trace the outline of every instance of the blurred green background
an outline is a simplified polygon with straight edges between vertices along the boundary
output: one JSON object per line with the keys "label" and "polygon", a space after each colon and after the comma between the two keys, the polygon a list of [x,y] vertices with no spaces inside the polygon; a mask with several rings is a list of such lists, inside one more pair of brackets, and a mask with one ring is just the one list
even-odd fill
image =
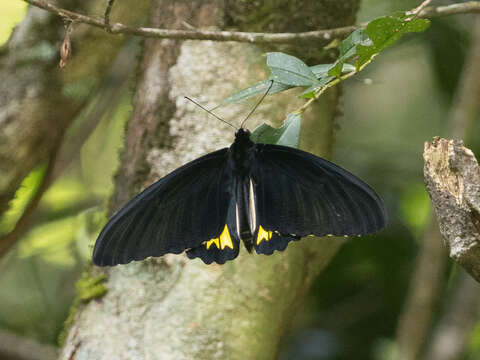
{"label": "blurred green background", "polygon": [[[358,175],[372,185],[386,200],[391,223],[386,231],[376,235],[347,241],[328,268],[319,277],[284,343],[280,359],[365,359],[384,360],[391,359],[395,348],[395,333],[398,319],[403,307],[417,252],[431,209],[423,183],[423,144],[434,136],[445,134],[452,99],[468,46],[473,20],[472,14],[433,20],[431,28],[422,34],[409,35],[397,45],[380,54],[365,71],[345,83],[337,125],[333,160]],[[117,155],[122,146],[124,125],[130,114],[132,82],[125,84],[119,104],[107,113],[82,148],[80,153],[43,197],[33,226],[14,250],[0,260],[0,328],[55,345],[75,295],[75,282],[85,267],[112,188],[112,177],[118,165]],[[8,213],[0,221],[0,234],[8,233],[20,215],[45,169],[44,165],[31,173],[24,181]],[[406,1],[364,0],[356,22],[361,22],[399,10],[411,9],[418,2]],[[26,4],[17,0],[1,0],[0,5],[0,44],[6,42],[12,28],[25,14]],[[459,273],[451,263],[445,272],[444,293],[438,307],[438,315],[449,297],[449,290]],[[480,359],[480,325],[464,352],[463,359]],[[480,147],[478,121],[466,144],[479,155]]]}

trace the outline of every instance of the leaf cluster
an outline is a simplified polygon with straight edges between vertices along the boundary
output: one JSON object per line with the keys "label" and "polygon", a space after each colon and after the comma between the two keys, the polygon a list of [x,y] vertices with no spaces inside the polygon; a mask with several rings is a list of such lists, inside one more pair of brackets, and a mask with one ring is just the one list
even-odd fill
{"label": "leaf cluster", "polygon": [[338,57],[334,63],[309,66],[299,58],[280,52],[273,52],[267,53],[266,64],[270,71],[270,77],[234,93],[223,100],[222,105],[242,102],[252,97],[262,94],[273,95],[297,87],[306,88],[299,96],[308,100],[302,107],[287,115],[282,127],[276,129],[264,123],[257,127],[253,132],[251,137],[254,142],[270,143],[298,147],[301,125],[301,115],[312,102],[320,97],[325,90],[354,75],[361,71],[381,52],[398,41],[403,35],[413,32],[424,32],[429,26],[429,20],[416,18],[407,12],[397,12],[391,15],[378,18],[368,23],[365,28],[357,29],[346,38],[338,44],[339,53]]}

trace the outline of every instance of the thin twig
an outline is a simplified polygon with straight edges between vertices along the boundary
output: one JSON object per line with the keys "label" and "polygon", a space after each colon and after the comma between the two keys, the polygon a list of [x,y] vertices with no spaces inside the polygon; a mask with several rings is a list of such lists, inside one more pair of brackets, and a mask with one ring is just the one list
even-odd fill
{"label": "thin twig", "polygon": [[110,13],[114,4],[115,0],[108,0],[107,6],[104,15],[104,23],[105,27],[108,32],[111,32],[110,17]]}
{"label": "thin twig", "polygon": [[[67,19],[101,28],[114,34],[131,34],[144,37],[159,38],[166,38],[178,40],[197,40],[230,41],[253,43],[287,43],[308,42],[322,40],[328,40],[345,37],[355,30],[365,26],[365,23],[358,26],[350,26],[314,31],[294,33],[268,33],[221,31],[187,30],[175,30],[155,28],[137,27],[133,27],[118,23],[107,25],[104,19],[93,17],[63,9],[42,0],[22,0],[32,5],[38,7]],[[480,2],[476,1],[472,1],[464,3],[459,3],[446,6],[432,7],[421,8],[418,17],[423,18],[431,18],[459,14],[476,13],[480,13]]]}
{"label": "thin twig", "polygon": [[417,7],[410,12],[414,15],[417,15],[421,13],[423,9],[424,9],[430,4],[432,0],[425,0]]}
{"label": "thin twig", "polygon": [[327,89],[335,86],[339,83],[357,74],[363,70],[367,65],[371,63],[373,59],[376,55],[373,56],[356,70],[349,72],[341,76],[336,78],[325,85],[316,90],[313,98],[311,98],[306,102],[298,109],[293,112],[295,113],[302,114],[313,102],[320,98],[320,97]]}

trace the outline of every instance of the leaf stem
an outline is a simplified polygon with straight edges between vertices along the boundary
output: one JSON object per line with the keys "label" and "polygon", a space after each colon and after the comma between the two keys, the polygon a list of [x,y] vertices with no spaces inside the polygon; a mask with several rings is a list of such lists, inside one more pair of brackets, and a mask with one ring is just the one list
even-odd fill
{"label": "leaf stem", "polygon": [[347,73],[341,76],[336,78],[330,82],[314,91],[314,97],[310,99],[304,104],[299,108],[292,113],[301,114],[315,101],[318,100],[323,93],[328,89],[349,78],[352,77],[362,71],[367,65],[371,63],[376,54],[374,54],[370,59],[363,64],[356,70]]}

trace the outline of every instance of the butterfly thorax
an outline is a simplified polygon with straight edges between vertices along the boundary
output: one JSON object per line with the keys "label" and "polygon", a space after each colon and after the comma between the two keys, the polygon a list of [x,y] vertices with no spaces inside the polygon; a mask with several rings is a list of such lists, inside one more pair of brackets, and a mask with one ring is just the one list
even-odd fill
{"label": "butterfly thorax", "polygon": [[250,149],[255,145],[250,139],[250,133],[247,129],[241,128],[236,131],[235,135],[235,139],[233,143],[230,147],[230,160],[234,173],[241,177],[248,176],[250,165],[249,158],[248,154]]}

